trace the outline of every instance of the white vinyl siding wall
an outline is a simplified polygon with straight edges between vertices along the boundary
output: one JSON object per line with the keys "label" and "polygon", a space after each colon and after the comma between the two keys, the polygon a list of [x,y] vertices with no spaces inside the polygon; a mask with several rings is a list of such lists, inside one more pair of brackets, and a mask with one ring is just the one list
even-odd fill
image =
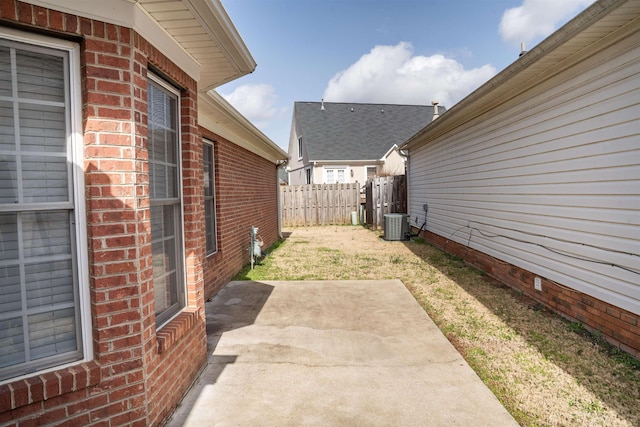
{"label": "white vinyl siding wall", "polygon": [[411,150],[409,174],[410,216],[421,224],[424,219],[423,205],[428,204],[428,230],[565,285],[640,315],[640,48],[627,40],[625,49],[612,56],[610,48],[569,69],[486,114],[435,140]]}

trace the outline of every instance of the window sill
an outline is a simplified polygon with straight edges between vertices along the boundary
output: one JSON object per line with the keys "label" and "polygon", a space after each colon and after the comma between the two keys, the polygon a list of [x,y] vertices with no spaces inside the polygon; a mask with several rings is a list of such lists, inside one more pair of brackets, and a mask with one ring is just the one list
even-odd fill
{"label": "window sill", "polygon": [[47,400],[65,394],[78,391],[91,386],[99,384],[101,380],[101,374],[100,365],[93,360],[66,368],[30,377],[5,384],[0,386],[0,413],[6,411],[15,409],[22,406]]}
{"label": "window sill", "polygon": [[182,336],[192,329],[200,317],[198,308],[193,307],[188,307],[162,327],[157,333],[156,335],[158,350],[158,355],[167,352],[175,343],[179,341]]}

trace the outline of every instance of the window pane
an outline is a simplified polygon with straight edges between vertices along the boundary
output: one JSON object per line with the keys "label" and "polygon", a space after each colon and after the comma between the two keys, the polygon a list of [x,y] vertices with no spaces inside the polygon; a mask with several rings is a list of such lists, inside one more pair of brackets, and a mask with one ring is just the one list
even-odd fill
{"label": "window pane", "polygon": [[154,278],[154,294],[155,312],[156,316],[157,316],[167,310],[170,306],[167,304],[166,291],[167,289],[166,276],[159,276]]}
{"label": "window pane", "polygon": [[16,163],[16,156],[0,155],[0,203],[13,204],[18,202],[17,176]]}
{"label": "window pane", "polygon": [[205,201],[204,199],[205,215],[205,227],[206,249],[206,254],[211,254],[217,250],[216,232],[215,211],[214,154],[214,148],[212,144],[208,143],[203,143],[203,165],[204,187]]}
{"label": "window pane", "polygon": [[178,192],[177,171],[177,166],[167,166],[166,170],[167,177],[167,181],[166,198],[179,198]]}
{"label": "window pane", "polygon": [[11,65],[10,50],[8,47],[0,46],[0,96],[12,96],[12,86]]}
{"label": "window pane", "polygon": [[159,163],[153,163],[149,165],[150,175],[150,190],[152,199],[161,199],[168,198],[168,194],[166,180],[167,179],[166,172],[166,165]]}
{"label": "window pane", "polygon": [[[0,150],[15,150],[15,141],[14,118],[13,107],[12,103],[0,101]],[[0,80],[0,85],[3,83]]]}
{"label": "window pane", "polygon": [[206,232],[206,246],[207,252],[215,251],[215,244],[214,246],[215,238],[214,237],[215,229],[213,211],[213,200],[209,201],[205,201],[205,210]]}
{"label": "window pane", "polygon": [[70,221],[68,212],[64,211],[52,211],[50,212],[31,212],[22,214],[22,228],[24,247],[24,257],[32,257],[58,255],[71,255],[71,244]]}
{"label": "window pane", "polygon": [[61,157],[41,156],[22,156],[22,178],[24,202],[30,203],[39,202],[62,202],[69,201],[68,182],[68,168],[66,158]]}
{"label": "window pane", "polygon": [[19,97],[38,100],[54,101],[63,102],[65,97],[64,94],[64,63],[62,57],[48,55],[44,55],[40,53],[21,50],[16,50],[16,56],[18,92]]}
{"label": "window pane", "polygon": [[212,162],[213,154],[212,155],[213,147],[208,144],[203,144],[203,156],[204,188],[204,193],[205,197],[209,197],[213,195],[213,166]]}
{"label": "window pane", "polygon": [[29,337],[29,345],[32,360],[36,360],[44,357],[77,350],[76,337],[76,323],[74,309],[63,309],[32,315],[28,317]]}
{"label": "window pane", "polygon": [[149,145],[149,159],[154,161],[161,162],[166,162],[166,147],[164,137],[164,130],[150,126],[149,127],[148,131]]}
{"label": "window pane", "polygon": [[28,308],[33,308],[48,305],[50,306],[62,304],[74,304],[73,278],[71,260],[66,261],[48,262],[28,265],[25,266],[25,279],[27,282],[27,302]]}
{"label": "window pane", "polygon": [[19,317],[4,320],[0,320],[0,368],[11,366],[25,362],[25,351],[23,330],[22,319]]}
{"label": "window pane", "polygon": [[20,312],[22,308],[21,297],[20,275],[19,266],[15,265],[14,266],[0,267],[0,293],[2,294],[2,298],[0,298],[0,313],[9,313],[15,311]]}
{"label": "window pane", "polygon": [[30,151],[66,153],[66,130],[65,111],[63,106],[60,107],[21,103],[19,109],[20,137],[20,146],[22,151]]}
{"label": "window pane", "polygon": [[333,182],[334,184],[334,170],[332,169],[330,169],[326,171],[326,175],[327,179],[326,183],[332,184]]}

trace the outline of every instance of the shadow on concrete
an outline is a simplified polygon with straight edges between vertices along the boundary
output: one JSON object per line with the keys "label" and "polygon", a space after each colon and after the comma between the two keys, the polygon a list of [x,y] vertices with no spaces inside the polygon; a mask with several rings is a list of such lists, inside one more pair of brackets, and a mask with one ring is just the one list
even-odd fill
{"label": "shadow on concrete", "polygon": [[246,281],[233,281],[225,285],[205,306],[208,352],[211,356],[222,336],[226,332],[253,324],[273,291],[274,287],[260,282]]}
{"label": "shadow on concrete", "polygon": [[210,390],[227,367],[235,363],[238,357],[237,355],[213,355],[214,351],[223,335],[227,332],[254,324],[273,290],[273,286],[258,282],[246,281],[234,281],[226,284],[205,306],[207,340],[208,362],[202,369],[201,373],[180,403],[173,415],[167,421],[166,426],[181,426],[189,416],[191,410],[199,399]]}

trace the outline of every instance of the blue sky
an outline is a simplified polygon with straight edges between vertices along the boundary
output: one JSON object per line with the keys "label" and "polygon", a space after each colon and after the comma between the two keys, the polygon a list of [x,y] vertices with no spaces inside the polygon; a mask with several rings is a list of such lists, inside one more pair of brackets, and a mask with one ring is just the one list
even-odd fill
{"label": "blue sky", "polygon": [[591,4],[594,0],[222,0],[224,6],[258,65],[253,73],[218,88],[218,92],[273,141],[286,150],[288,145],[293,105],[297,101],[360,102],[406,104],[430,104],[432,99],[449,108],[518,58],[522,41],[528,50]]}

